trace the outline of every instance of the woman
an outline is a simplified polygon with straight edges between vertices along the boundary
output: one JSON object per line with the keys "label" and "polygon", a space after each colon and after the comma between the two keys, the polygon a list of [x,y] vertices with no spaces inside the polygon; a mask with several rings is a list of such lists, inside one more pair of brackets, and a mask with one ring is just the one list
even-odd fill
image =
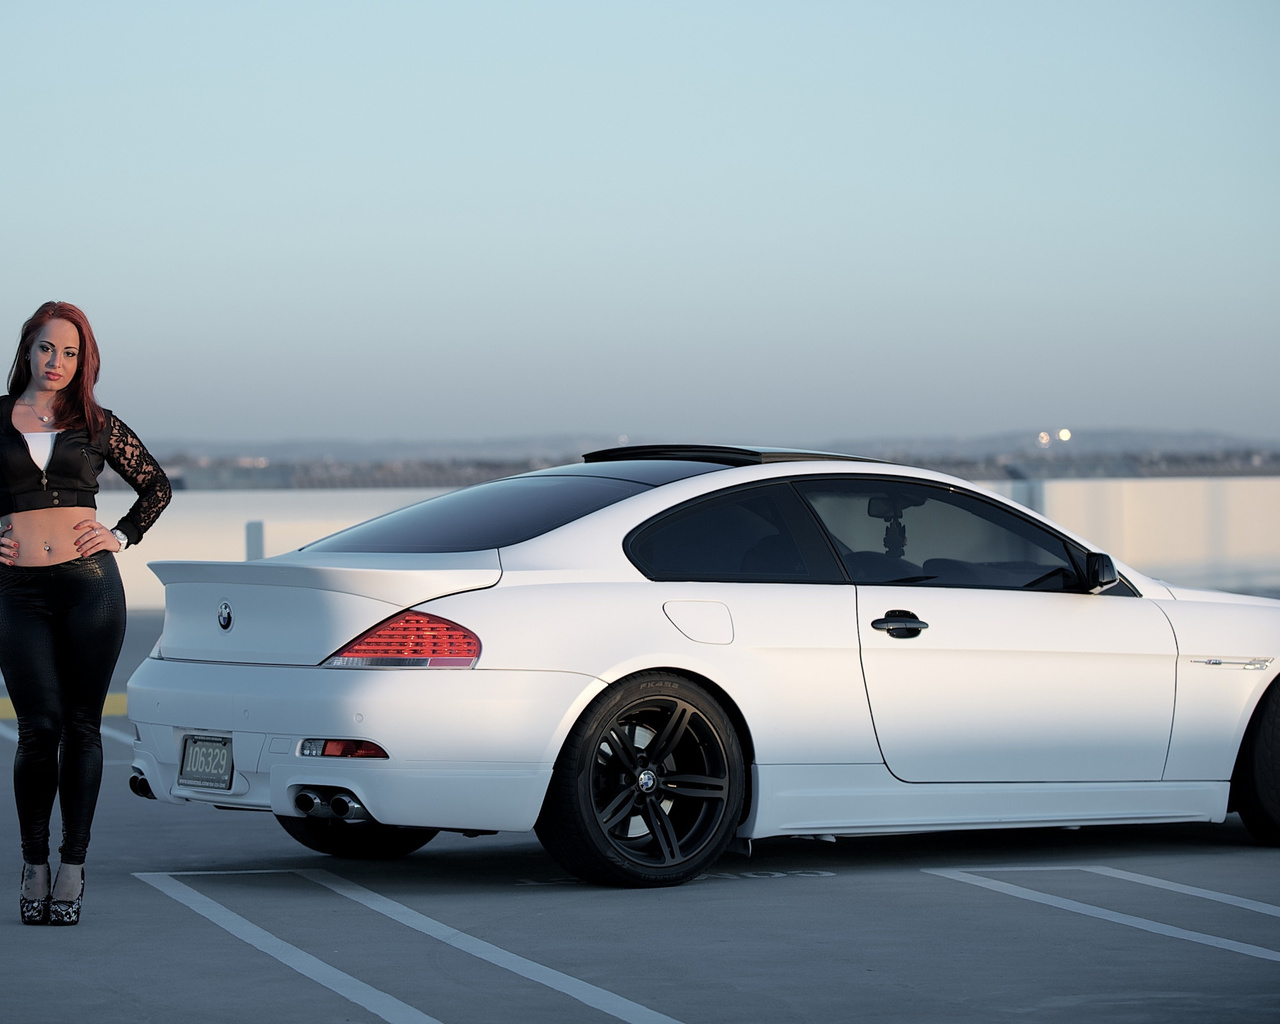
{"label": "woman", "polygon": [[[24,324],[9,379],[9,394],[0,399],[0,669],[17,717],[19,740],[14,765],[14,783],[23,855],[19,913],[24,924],[78,924],[84,888],[83,866],[102,773],[100,717],[125,630],[124,594],[113,552],[138,543],[171,498],[167,476],[130,429],[94,399],[100,353],[84,312],[69,303],[47,302]],[[138,492],[138,499],[113,529],[94,519],[95,496],[104,462],[115,470]],[[49,822],[55,796],[59,797],[64,830],[58,878],[50,885]]]}

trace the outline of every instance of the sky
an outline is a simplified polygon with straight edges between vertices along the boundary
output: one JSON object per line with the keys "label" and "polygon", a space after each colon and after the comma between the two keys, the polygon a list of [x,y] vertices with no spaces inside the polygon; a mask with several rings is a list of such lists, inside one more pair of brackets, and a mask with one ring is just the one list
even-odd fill
{"label": "sky", "polygon": [[411,2],[1,3],[0,26],[0,325],[15,345],[22,322],[47,298],[80,304],[92,320],[104,355],[99,397],[147,439],[474,439],[585,432],[673,441],[807,444],[833,438],[979,435],[1009,430],[1147,428],[1280,440],[1280,5],[1269,0],[772,2]]}

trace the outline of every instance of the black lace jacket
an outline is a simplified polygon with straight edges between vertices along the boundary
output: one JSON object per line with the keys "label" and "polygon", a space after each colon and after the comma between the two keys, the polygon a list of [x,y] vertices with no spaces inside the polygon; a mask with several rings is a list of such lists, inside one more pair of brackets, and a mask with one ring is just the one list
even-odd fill
{"label": "black lace jacket", "polygon": [[12,426],[12,395],[0,398],[0,515],[40,508],[79,506],[95,508],[98,478],[105,464],[111,466],[137,493],[139,497],[116,525],[126,536],[131,545],[137,544],[169,503],[172,492],[167,476],[130,427],[107,409],[107,425],[92,439],[82,427],[58,432],[48,463],[43,470],[34,463],[22,434]]}
{"label": "black lace jacket", "polygon": [[114,414],[108,413],[107,442],[105,446],[105,461],[137,492],[138,497],[116,526],[128,537],[130,545],[137,544],[171,500],[172,490],[168,477],[134,432]]}

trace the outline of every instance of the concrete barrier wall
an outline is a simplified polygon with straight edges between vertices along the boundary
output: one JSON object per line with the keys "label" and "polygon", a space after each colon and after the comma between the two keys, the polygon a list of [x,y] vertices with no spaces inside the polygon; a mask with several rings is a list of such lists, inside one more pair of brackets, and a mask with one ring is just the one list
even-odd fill
{"label": "concrete barrier wall", "polygon": [[1095,540],[1122,560],[1156,576],[1185,583],[1235,588],[1280,587],[1280,478],[1055,481],[1046,490],[1046,515]]}
{"label": "concrete barrier wall", "polygon": [[[987,487],[1032,507],[1139,570],[1177,583],[1253,591],[1280,588],[1280,477],[1064,480],[984,483]],[[145,565],[152,560],[244,560],[248,554],[279,554],[350,525],[437,494],[441,490],[362,490],[214,491],[177,492],[172,504],[140,546],[119,556],[131,608],[156,609],[163,607],[163,588]],[[118,491],[100,494],[100,519],[110,525],[127,509],[132,496]]]}
{"label": "concrete barrier wall", "polygon": [[[163,587],[147,567],[149,561],[171,560],[245,561],[250,522],[262,523],[262,553],[269,556],[289,551],[348,526],[441,493],[442,489],[358,489],[332,490],[178,491],[172,502],[139,546],[117,555],[130,609],[163,609]],[[105,492],[99,495],[99,520],[112,526],[131,504],[132,492]]]}
{"label": "concrete barrier wall", "polygon": [[1004,483],[984,485],[1025,503],[1144,573],[1187,585],[1249,590],[1280,589],[1280,478],[1274,477],[1053,480],[1027,484]]}

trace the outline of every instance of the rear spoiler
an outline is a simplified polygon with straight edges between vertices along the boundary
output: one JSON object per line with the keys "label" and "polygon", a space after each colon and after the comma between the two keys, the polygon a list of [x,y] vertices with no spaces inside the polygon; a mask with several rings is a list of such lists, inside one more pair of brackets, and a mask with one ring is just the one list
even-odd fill
{"label": "rear spoiler", "polygon": [[268,559],[240,562],[194,561],[153,561],[147,565],[166,587],[173,584],[231,584],[324,590],[368,597],[404,608],[448,594],[494,586],[503,575],[497,549],[483,551],[417,554],[294,552]]}

